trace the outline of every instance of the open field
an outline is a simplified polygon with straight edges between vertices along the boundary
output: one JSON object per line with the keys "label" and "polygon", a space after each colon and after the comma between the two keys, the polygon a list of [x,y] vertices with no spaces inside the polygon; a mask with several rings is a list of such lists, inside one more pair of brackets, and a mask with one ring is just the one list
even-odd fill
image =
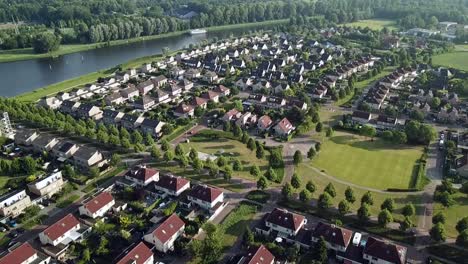
{"label": "open field", "polygon": [[238,207],[233,210],[223,221],[219,226],[220,231],[224,234],[223,239],[223,249],[227,250],[232,247],[237,240],[242,236],[250,222],[255,215],[257,208],[256,206],[246,203],[241,203]]}
{"label": "open field", "polygon": [[224,138],[213,139],[204,137],[199,135],[196,135],[190,138],[190,143],[183,143],[182,145],[185,151],[189,152],[191,148],[204,153],[216,155],[221,155],[228,159],[239,159],[243,165],[243,171],[233,171],[233,177],[238,177],[251,180],[256,180],[249,172],[251,166],[256,165],[260,168],[261,171],[266,171],[268,167],[268,161],[265,159],[259,159],[255,157],[255,152],[248,149],[246,145],[238,141]]}
{"label": "open field", "polygon": [[468,71],[468,52],[466,51],[460,51],[458,52],[454,52],[437,55],[433,57],[433,64],[436,65],[440,65],[442,66],[456,68],[461,70]]}
{"label": "open field", "polygon": [[[337,208],[340,201],[345,199],[345,191],[348,186],[332,179],[327,178],[311,168],[312,167],[311,163],[306,161],[296,168],[296,173],[301,177],[303,186],[310,180],[316,185],[316,190],[312,198],[317,199],[320,194],[323,193],[324,188],[331,182],[334,186],[337,194],[333,201],[333,205]],[[417,223],[416,221],[419,216],[418,213],[422,213],[418,205],[420,203],[421,195],[410,195],[399,193],[389,193],[371,192],[374,200],[374,205],[370,206],[371,216],[377,216],[380,211],[380,206],[386,198],[393,198],[395,202],[395,206],[394,217],[400,220],[404,218],[401,214],[401,210],[403,206],[409,203],[413,203],[417,210],[417,214],[413,218],[413,223]],[[360,206],[360,200],[363,194],[367,193],[367,190],[360,188],[352,187],[357,201],[349,206],[354,214]]]}
{"label": "open field", "polygon": [[342,132],[337,132],[334,136],[323,143],[322,149],[312,163],[316,167],[328,174],[346,181],[360,185],[384,190],[388,188],[409,188],[416,162],[420,157],[422,153],[422,148],[418,147],[400,146],[395,146],[380,139],[371,140],[360,136]]}
{"label": "open field", "polygon": [[396,24],[394,20],[376,19],[370,19],[366,20],[362,20],[355,22],[351,23],[347,23],[345,24],[346,26],[357,27],[361,27],[363,28],[368,27],[373,30],[380,30],[386,27],[390,30],[397,30],[397,28]]}
{"label": "open field", "polygon": [[454,199],[456,204],[448,208],[445,207],[439,203],[435,203],[433,215],[441,211],[446,215],[447,220],[445,226],[447,234],[450,237],[455,238],[459,235],[455,227],[458,221],[462,218],[468,216],[468,199],[467,195],[459,192],[454,195]]}

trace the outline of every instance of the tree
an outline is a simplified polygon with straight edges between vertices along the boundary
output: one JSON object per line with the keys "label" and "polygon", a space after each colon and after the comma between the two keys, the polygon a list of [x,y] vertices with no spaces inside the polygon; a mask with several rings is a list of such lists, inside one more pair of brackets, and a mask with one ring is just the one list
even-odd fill
{"label": "tree", "polygon": [[334,132],[332,127],[328,127],[326,131],[326,137],[330,137],[334,135],[333,134]]}
{"label": "tree", "polygon": [[118,165],[121,161],[121,158],[119,154],[115,153],[113,154],[112,154],[110,162],[111,165],[114,166]]}
{"label": "tree", "polygon": [[233,164],[233,168],[235,171],[239,171],[243,170],[243,167],[241,161],[239,159],[235,159]]}
{"label": "tree", "polygon": [[175,155],[179,157],[184,156],[185,154],[183,149],[181,145],[179,143],[177,146],[176,144],[175,151]]}
{"label": "tree", "polygon": [[259,159],[261,159],[265,157],[265,153],[264,149],[262,145],[259,145],[256,150],[256,157]]}
{"label": "tree", "polygon": [[36,54],[37,53],[47,53],[49,52],[58,50],[60,46],[61,38],[50,32],[46,31],[44,32],[39,34],[35,36],[33,42],[32,41],[32,46]]}
{"label": "tree", "polygon": [[446,240],[446,233],[445,228],[442,223],[438,223],[432,227],[429,232],[432,239],[437,242],[441,242]]}
{"label": "tree", "polygon": [[248,148],[253,151],[254,150],[256,149],[256,145],[254,140],[253,138],[249,138],[247,145]]}
{"label": "tree", "polygon": [[301,154],[300,150],[296,150],[293,157],[293,161],[296,166],[300,164],[302,161],[303,157],[302,156],[302,152]]}
{"label": "tree", "polygon": [[409,203],[410,204],[405,205],[402,210],[402,214],[409,217],[415,214],[415,208],[413,204]]}
{"label": "tree", "polygon": [[468,229],[464,229],[457,237],[456,242],[459,246],[465,247],[468,247]]}
{"label": "tree", "polygon": [[382,209],[380,210],[384,210],[385,209],[389,211],[389,212],[393,212],[394,208],[394,200],[391,198],[386,198],[382,204],[380,208]]}
{"label": "tree", "polygon": [[227,165],[224,169],[224,179],[228,181],[230,181],[232,177],[233,172],[233,168],[232,167],[228,165],[228,167]]}
{"label": "tree", "polygon": [[411,221],[410,217],[408,217],[406,216],[403,221],[400,222],[400,230],[405,231],[412,227],[413,225],[412,221]]}
{"label": "tree", "polygon": [[316,187],[314,183],[310,180],[309,180],[306,185],[306,189],[312,194],[316,191]]}
{"label": "tree", "polygon": [[155,142],[153,136],[152,137],[151,133],[146,133],[145,138],[146,145],[152,146]]}
{"label": "tree", "polygon": [[361,204],[364,204],[365,203],[369,205],[373,205],[374,204],[373,199],[373,197],[370,191],[368,191],[362,196],[361,200]]}
{"label": "tree", "polygon": [[320,142],[316,142],[315,144],[315,148],[316,152],[320,152],[321,148],[321,143]]}
{"label": "tree", "polygon": [[328,250],[327,248],[325,239],[321,236],[319,240],[315,245],[315,251],[314,249],[315,254],[314,255],[314,259],[321,263],[325,264],[328,263]]}
{"label": "tree", "polygon": [[374,138],[376,134],[376,130],[375,127],[369,125],[365,125],[361,127],[360,131],[361,135],[362,135],[366,137],[370,137],[372,139]]}
{"label": "tree", "polygon": [[195,172],[200,173],[203,168],[203,161],[198,158],[197,158],[193,160],[192,161],[192,166]]}
{"label": "tree", "polygon": [[255,242],[254,235],[249,226],[247,226],[245,231],[243,237],[244,242],[249,246],[251,245]]}
{"label": "tree", "polygon": [[252,165],[254,166],[251,166],[250,170],[250,174],[255,177],[258,177],[260,174],[260,170],[258,166],[256,165]]}
{"label": "tree", "polygon": [[325,187],[324,191],[328,193],[328,195],[329,193],[331,197],[335,197],[336,195],[336,191],[334,185],[331,183],[330,183]]}
{"label": "tree", "polygon": [[320,122],[318,122],[315,129],[316,131],[316,132],[320,133],[321,132],[323,128],[323,124]]}
{"label": "tree", "polygon": [[215,177],[219,174],[219,169],[217,165],[216,165],[209,167],[209,175],[214,178]]}
{"label": "tree", "polygon": [[282,194],[284,199],[287,200],[289,200],[292,196],[293,192],[292,187],[290,183],[286,183],[282,188],[281,193]]}
{"label": "tree", "polygon": [[227,165],[227,159],[223,156],[219,157],[217,160],[217,164],[219,167],[223,167]]}
{"label": "tree", "polygon": [[89,170],[89,174],[90,174],[92,178],[95,178],[99,176],[100,172],[99,168],[98,168],[94,166],[95,167],[91,167]]}
{"label": "tree", "polygon": [[[189,156],[190,160],[194,160],[198,158],[198,152],[193,148],[191,148],[189,152]],[[219,157],[222,158],[222,161],[225,161],[225,158],[223,157]],[[223,165],[224,166],[226,163],[223,164]]]}
{"label": "tree", "polygon": [[270,167],[266,173],[265,172],[265,176],[268,180],[273,181],[277,181],[277,175],[274,169]]}
{"label": "tree", "polygon": [[170,146],[169,141],[168,143],[167,139],[163,138],[161,141],[161,150],[165,151],[169,150]]}
{"label": "tree", "polygon": [[352,204],[356,201],[356,196],[355,198],[354,192],[352,188],[348,186],[346,190],[345,191],[345,195],[346,201],[347,201]]}
{"label": "tree", "polygon": [[341,200],[338,206],[339,213],[343,216],[347,214],[350,210],[350,206],[348,202],[346,200],[342,200],[342,202]]}
{"label": "tree", "polygon": [[266,178],[263,176],[261,176],[257,182],[257,189],[262,190],[266,189],[268,187],[268,183]]}
{"label": "tree", "polygon": [[233,127],[233,134],[235,137],[239,137],[242,136],[243,132],[242,134],[242,130],[240,126],[236,124]]}
{"label": "tree", "polygon": [[184,155],[180,156],[179,155],[178,159],[181,167],[183,168],[187,168],[187,167],[189,163],[189,162],[188,158]]}
{"label": "tree", "polygon": [[439,212],[433,216],[432,219],[432,223],[435,224],[440,223],[445,224],[446,222],[446,216],[441,212]]}
{"label": "tree", "polygon": [[294,173],[291,179],[291,183],[292,187],[296,188],[294,189],[299,189],[301,186],[301,180],[297,174],[295,173]]}
{"label": "tree", "polygon": [[159,160],[160,159],[162,154],[161,153],[161,152],[157,146],[155,145],[154,144],[151,148],[151,157],[152,157],[157,160]]}
{"label": "tree", "polygon": [[203,227],[207,234],[204,240],[194,243],[197,250],[195,250],[195,255],[200,258],[201,263],[216,263],[220,257],[222,253],[222,244],[223,236],[214,224],[207,222]]}
{"label": "tree", "polygon": [[132,139],[134,144],[141,144],[143,141],[143,137],[139,131],[138,130],[134,130],[136,131],[133,131],[132,135]]}
{"label": "tree", "polygon": [[29,156],[24,157],[26,158],[21,159],[21,164],[22,168],[26,174],[32,174],[36,172],[36,168],[37,164],[36,160]]}
{"label": "tree", "polygon": [[318,205],[319,209],[325,210],[331,207],[332,205],[332,198],[328,192],[323,192],[319,197],[318,201]]}
{"label": "tree", "polygon": [[312,198],[312,194],[306,189],[302,190],[299,194],[299,197],[301,201],[305,203],[309,202]]}
{"label": "tree", "polygon": [[385,227],[390,223],[393,222],[393,217],[391,213],[386,209],[384,209],[379,213],[378,218],[378,224],[379,222],[380,226]]}
{"label": "tree", "polygon": [[468,217],[465,217],[461,219],[457,222],[456,226],[456,230],[460,233],[463,231],[468,229]]}
{"label": "tree", "polygon": [[312,146],[307,153],[308,160],[309,159],[313,159],[315,157],[316,153],[315,148]]}
{"label": "tree", "polygon": [[164,160],[168,162],[172,161],[175,157],[174,152],[171,150],[169,150],[165,152],[164,155]]}
{"label": "tree", "polygon": [[370,213],[369,206],[367,203],[363,203],[359,209],[358,209],[357,213],[358,219],[362,222],[366,222],[368,221],[370,217]]}

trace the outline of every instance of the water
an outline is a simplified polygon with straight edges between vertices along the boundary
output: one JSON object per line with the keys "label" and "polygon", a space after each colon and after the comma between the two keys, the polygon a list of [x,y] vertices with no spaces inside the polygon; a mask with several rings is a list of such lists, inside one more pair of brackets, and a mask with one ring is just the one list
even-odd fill
{"label": "water", "polygon": [[230,35],[239,36],[254,30],[267,29],[269,27],[261,26],[250,27],[231,30],[212,32],[205,34],[191,36],[187,34],[182,35],[133,43],[125,45],[114,46],[80,52],[61,56],[57,58],[46,58],[12,62],[0,63],[0,96],[10,97],[52,84],[100,70],[109,68],[136,58],[162,53],[162,49],[167,47],[172,51],[181,49],[187,47],[191,44],[195,44],[207,39],[212,39],[216,37],[219,39],[228,38]]}

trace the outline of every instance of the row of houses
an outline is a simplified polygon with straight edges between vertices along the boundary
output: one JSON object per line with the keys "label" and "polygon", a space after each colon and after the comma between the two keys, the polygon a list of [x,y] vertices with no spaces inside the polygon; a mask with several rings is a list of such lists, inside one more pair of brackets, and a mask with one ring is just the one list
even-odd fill
{"label": "row of houses", "polygon": [[351,120],[353,124],[364,125],[369,125],[373,126],[377,129],[382,130],[391,130],[397,128],[401,124],[405,124],[404,120],[400,120],[396,118],[381,114],[379,115],[375,115],[371,113],[363,111],[355,110],[351,116]]}
{"label": "row of houses", "polygon": [[307,219],[302,215],[291,212],[284,209],[276,208],[271,212],[264,215],[260,223],[256,227],[256,233],[278,240],[291,244],[295,244],[303,248],[308,249],[322,238],[325,240],[327,248],[334,253],[337,259],[346,263],[367,263],[385,263],[402,264],[406,263],[407,251],[406,247],[394,244],[371,237],[363,238],[362,234],[345,228],[320,222],[312,229],[307,229]]}
{"label": "row of houses", "polygon": [[195,96],[187,103],[181,103],[175,108],[173,112],[176,117],[181,117],[185,118],[194,116],[196,107],[199,107],[205,110],[209,101],[216,103],[218,103],[221,97],[225,97],[230,95],[230,89],[223,85],[219,85],[212,89],[207,91],[201,94],[200,97]]}

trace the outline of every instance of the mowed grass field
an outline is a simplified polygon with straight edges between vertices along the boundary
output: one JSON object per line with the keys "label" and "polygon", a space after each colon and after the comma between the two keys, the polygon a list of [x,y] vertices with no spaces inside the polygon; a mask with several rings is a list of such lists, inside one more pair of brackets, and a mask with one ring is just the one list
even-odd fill
{"label": "mowed grass field", "polygon": [[356,27],[361,27],[363,28],[368,27],[373,30],[380,30],[386,27],[390,30],[397,30],[396,22],[394,20],[378,19],[370,19],[366,20],[361,20],[356,22],[348,23],[344,24],[347,26]]}
{"label": "mowed grass field", "polygon": [[454,52],[437,55],[433,57],[433,64],[447,67],[451,67],[466,71],[468,71],[468,51],[461,51],[457,52]]}
{"label": "mowed grass field", "polygon": [[322,149],[312,163],[315,167],[319,168],[329,175],[363,186],[384,190],[391,188],[409,188],[412,177],[415,164],[422,154],[422,147],[395,146],[380,139],[371,140],[360,136],[342,132],[336,132],[333,137],[324,141]]}
{"label": "mowed grass field", "polygon": [[446,215],[446,222],[445,226],[448,236],[454,238],[458,237],[458,233],[455,227],[458,221],[464,217],[468,216],[468,199],[467,195],[459,192],[453,195],[456,204],[448,208],[445,207],[439,203],[435,203],[433,215],[441,211]]}

